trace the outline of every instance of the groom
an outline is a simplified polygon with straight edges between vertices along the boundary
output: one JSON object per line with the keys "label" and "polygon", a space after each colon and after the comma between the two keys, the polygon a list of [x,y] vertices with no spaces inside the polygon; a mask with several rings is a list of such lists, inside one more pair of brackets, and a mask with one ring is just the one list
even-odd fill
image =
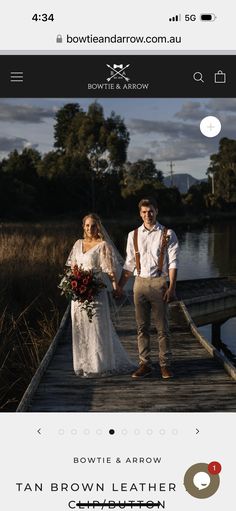
{"label": "groom", "polygon": [[[152,373],[150,335],[151,310],[156,327],[159,346],[159,361],[162,378],[168,379],[174,376],[171,370],[171,356],[168,320],[168,303],[175,298],[175,287],[176,283],[179,247],[176,235],[172,230],[166,228],[157,222],[157,205],[154,199],[149,198],[139,201],[139,212],[143,222],[139,228],[129,233],[127,243],[127,255],[119,283],[118,292],[121,294],[126,283],[131,276],[135,274],[134,299],[138,338],[138,345],[140,364],[138,369],[131,376],[137,379],[146,377]],[[166,281],[167,275],[169,279],[169,287]]]}

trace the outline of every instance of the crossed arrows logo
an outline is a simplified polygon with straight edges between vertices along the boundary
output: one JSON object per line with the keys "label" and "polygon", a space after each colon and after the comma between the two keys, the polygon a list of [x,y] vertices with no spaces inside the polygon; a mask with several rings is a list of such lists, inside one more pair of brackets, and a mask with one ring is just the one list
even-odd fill
{"label": "crossed arrows logo", "polygon": [[125,70],[131,65],[129,64],[128,63],[125,67],[123,64],[116,65],[118,64],[113,64],[112,66],[108,64],[105,65],[111,70],[110,75],[111,76],[106,79],[109,83],[112,79],[123,79],[128,82],[131,79],[127,77],[126,74]]}

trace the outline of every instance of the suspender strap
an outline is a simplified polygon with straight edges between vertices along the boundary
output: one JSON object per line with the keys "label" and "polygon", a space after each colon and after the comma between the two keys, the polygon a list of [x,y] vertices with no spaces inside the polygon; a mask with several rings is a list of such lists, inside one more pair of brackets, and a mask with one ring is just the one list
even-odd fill
{"label": "suspender strap", "polygon": [[162,272],[162,271],[164,259],[165,250],[168,242],[168,238],[169,238],[167,235],[168,229],[165,227],[164,227],[162,235],[162,240],[161,245],[160,254],[158,262],[158,270],[161,274]]}
{"label": "suspender strap", "polygon": [[[158,261],[158,271],[161,276],[163,266],[165,251],[169,238],[169,236],[167,236],[168,228],[164,227],[162,234],[162,239],[161,244],[160,255]],[[141,269],[140,257],[140,253],[138,249],[138,229],[134,229],[134,236],[133,240],[135,253],[135,257],[137,274],[140,275]]]}
{"label": "suspender strap", "polygon": [[134,238],[133,240],[134,244],[135,256],[136,266],[137,274],[140,275],[141,270],[140,257],[140,253],[138,249],[138,229],[135,229],[134,232]]}

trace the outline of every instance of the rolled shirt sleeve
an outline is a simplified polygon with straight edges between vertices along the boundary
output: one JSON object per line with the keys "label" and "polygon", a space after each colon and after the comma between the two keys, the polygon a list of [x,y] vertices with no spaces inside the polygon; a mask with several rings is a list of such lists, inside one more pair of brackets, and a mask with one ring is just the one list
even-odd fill
{"label": "rolled shirt sleeve", "polygon": [[170,236],[170,237],[167,248],[167,268],[169,269],[174,268],[178,269],[179,259],[179,245],[177,237],[174,231],[170,230],[168,230],[167,235]]}

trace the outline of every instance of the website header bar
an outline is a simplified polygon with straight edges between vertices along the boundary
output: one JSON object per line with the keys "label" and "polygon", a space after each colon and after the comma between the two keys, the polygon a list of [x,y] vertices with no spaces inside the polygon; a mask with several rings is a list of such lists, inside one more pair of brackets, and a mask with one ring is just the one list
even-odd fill
{"label": "website header bar", "polygon": [[15,56],[0,56],[1,73],[0,92],[1,97],[234,97],[236,86],[236,56],[217,55],[203,56],[194,56],[186,55],[182,56],[136,55],[91,55],[87,56],[83,55]]}

